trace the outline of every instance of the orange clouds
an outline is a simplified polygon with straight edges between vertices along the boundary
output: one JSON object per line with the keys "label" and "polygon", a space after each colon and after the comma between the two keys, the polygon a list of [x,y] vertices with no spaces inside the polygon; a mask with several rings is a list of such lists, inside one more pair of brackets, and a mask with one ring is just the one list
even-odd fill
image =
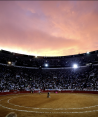
{"label": "orange clouds", "polygon": [[5,2],[1,1],[0,8],[0,47],[11,51],[16,51],[28,54],[33,54],[31,55],[37,54],[43,56],[61,56],[82,53],[88,51],[98,50],[98,47],[96,43],[98,43],[97,35],[98,33],[98,2],[96,1],[92,2],[92,1],[85,2],[87,1],[45,1],[28,1],[30,2],[24,1],[13,1],[15,2],[9,1],[10,2],[5,1]]}

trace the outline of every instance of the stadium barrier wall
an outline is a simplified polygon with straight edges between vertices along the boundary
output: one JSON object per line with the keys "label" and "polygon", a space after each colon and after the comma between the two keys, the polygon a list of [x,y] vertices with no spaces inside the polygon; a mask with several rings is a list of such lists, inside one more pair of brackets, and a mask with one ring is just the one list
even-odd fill
{"label": "stadium barrier wall", "polygon": [[[57,90],[53,91],[49,91],[51,90],[43,91],[42,89],[41,93],[45,93],[49,92],[54,93],[83,93],[94,94],[98,94],[98,91],[75,91],[71,90],[65,91],[55,91]],[[7,95],[18,94],[27,93],[31,93],[31,91],[12,91],[8,92],[0,92],[0,95]],[[34,91],[34,93],[38,93],[40,91]]]}
{"label": "stadium barrier wall", "polygon": [[48,90],[46,91],[42,91],[44,92],[48,92],[61,93],[85,93],[94,94],[98,94],[98,91],[78,91],[72,90],[60,91],[52,91]]}

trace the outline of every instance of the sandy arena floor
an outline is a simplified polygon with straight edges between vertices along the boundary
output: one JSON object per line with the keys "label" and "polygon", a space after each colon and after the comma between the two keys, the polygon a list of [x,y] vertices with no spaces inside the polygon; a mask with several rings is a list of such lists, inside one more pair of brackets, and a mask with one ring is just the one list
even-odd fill
{"label": "sandy arena floor", "polygon": [[92,94],[85,94],[67,93],[57,93],[59,94],[51,93],[50,96],[52,97],[48,98],[47,97],[47,93],[42,93],[44,94],[20,94],[16,95],[0,96],[0,117],[6,117],[7,114],[11,112],[15,112],[17,115],[17,117],[98,117],[98,95]]}

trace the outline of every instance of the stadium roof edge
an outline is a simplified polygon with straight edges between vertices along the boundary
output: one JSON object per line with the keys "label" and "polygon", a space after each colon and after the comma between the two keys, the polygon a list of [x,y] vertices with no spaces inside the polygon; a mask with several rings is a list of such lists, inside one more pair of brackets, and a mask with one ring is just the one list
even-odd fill
{"label": "stadium roof edge", "polygon": [[[36,56],[39,58],[64,58],[62,57],[66,58],[69,57],[67,58],[72,57],[83,56],[88,53],[86,51],[85,53],[81,53],[72,55],[62,56]],[[13,55],[19,56],[30,57],[36,57],[33,55],[29,55],[23,54],[12,52],[5,50],[1,49],[0,53],[3,53]],[[96,51],[89,51],[90,55],[91,54],[98,52],[98,50],[94,50]]]}

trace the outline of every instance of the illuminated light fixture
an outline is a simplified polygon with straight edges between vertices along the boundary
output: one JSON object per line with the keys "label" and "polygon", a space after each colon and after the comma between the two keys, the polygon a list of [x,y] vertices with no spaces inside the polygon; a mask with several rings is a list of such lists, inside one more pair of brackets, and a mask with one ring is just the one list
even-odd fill
{"label": "illuminated light fixture", "polygon": [[86,53],[89,54],[89,52]]}
{"label": "illuminated light fixture", "polygon": [[8,61],[8,64],[11,65],[11,61]]}
{"label": "illuminated light fixture", "polygon": [[73,64],[73,68],[76,68],[74,69],[78,68],[78,65],[77,64]]}
{"label": "illuminated light fixture", "polygon": [[37,58],[37,55],[34,57]]}
{"label": "illuminated light fixture", "polygon": [[45,63],[45,67],[48,67],[48,65],[49,64]]}

